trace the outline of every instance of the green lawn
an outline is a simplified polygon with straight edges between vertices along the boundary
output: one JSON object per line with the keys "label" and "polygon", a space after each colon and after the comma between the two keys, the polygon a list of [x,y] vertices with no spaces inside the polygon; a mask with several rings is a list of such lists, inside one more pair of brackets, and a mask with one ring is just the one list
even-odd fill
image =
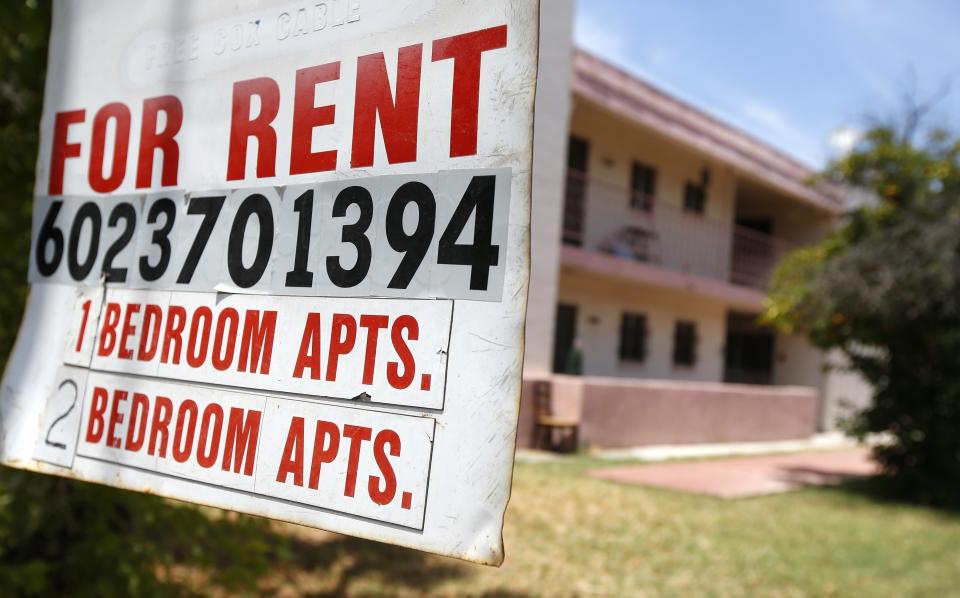
{"label": "green lawn", "polygon": [[769,595],[776,596],[837,595],[845,596],[960,595],[960,516],[875,500],[853,488],[811,489],[775,496],[729,501],[592,480],[583,475],[584,469],[607,464],[581,456],[555,462],[518,465],[505,529],[506,563],[498,570],[390,546],[283,525],[277,531],[294,538],[289,557],[261,586],[263,592],[285,595],[488,595],[492,596],[651,595]]}

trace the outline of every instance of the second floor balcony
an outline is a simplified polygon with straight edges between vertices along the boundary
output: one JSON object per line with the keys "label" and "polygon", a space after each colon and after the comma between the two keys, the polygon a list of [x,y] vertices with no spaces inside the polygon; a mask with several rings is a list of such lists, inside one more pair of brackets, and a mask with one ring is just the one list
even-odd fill
{"label": "second floor balcony", "polygon": [[730,199],[726,218],[692,210],[635,192],[626,187],[591,177],[581,172],[570,170],[567,175],[563,214],[563,243],[628,260],[642,262],[672,271],[762,291],[766,289],[771,272],[781,258],[798,244],[777,237],[745,224],[738,224],[734,199]]}

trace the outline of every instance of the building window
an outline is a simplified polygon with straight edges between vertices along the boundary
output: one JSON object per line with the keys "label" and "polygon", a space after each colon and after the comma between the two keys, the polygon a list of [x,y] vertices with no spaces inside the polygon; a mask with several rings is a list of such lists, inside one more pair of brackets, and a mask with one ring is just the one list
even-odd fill
{"label": "building window", "polygon": [[647,319],[644,314],[624,313],[621,322],[619,355],[621,360],[640,362],[644,361],[646,354],[647,330]]}
{"label": "building window", "polygon": [[706,190],[704,185],[687,182],[684,189],[684,208],[688,211],[694,212],[702,214],[705,208],[706,194]]}
{"label": "building window", "polygon": [[654,201],[656,182],[656,170],[652,167],[635,161],[632,166],[631,187],[630,204],[631,208],[642,210],[648,212],[652,210]]}
{"label": "building window", "polygon": [[675,325],[674,338],[673,365],[678,366],[694,366],[696,362],[696,347],[698,339],[697,336],[696,323],[688,321],[677,321]]}
{"label": "building window", "polygon": [[589,142],[583,139],[571,136],[568,143],[568,166],[563,215],[563,242],[570,245],[581,246],[583,242],[584,217],[587,186],[587,175],[589,152]]}

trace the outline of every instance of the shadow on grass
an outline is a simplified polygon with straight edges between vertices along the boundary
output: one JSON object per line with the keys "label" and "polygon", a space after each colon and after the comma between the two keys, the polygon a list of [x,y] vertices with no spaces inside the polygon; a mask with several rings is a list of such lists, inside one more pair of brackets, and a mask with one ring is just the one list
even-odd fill
{"label": "shadow on grass", "polygon": [[[225,589],[268,596],[290,589],[298,596],[322,598],[350,595],[373,596],[410,595],[432,595],[446,582],[470,575],[470,568],[480,566],[403,547],[295,526],[275,526],[262,519],[230,513],[218,519],[209,519],[209,512],[204,519],[195,521],[207,558],[200,564],[188,552],[175,555],[178,562],[192,566],[203,565],[199,577],[177,579],[178,591],[184,595],[198,595],[198,588],[206,589],[207,583]],[[472,595],[484,597],[519,598],[525,594],[501,590],[494,590]],[[221,511],[206,509],[216,516]],[[211,553],[210,546],[219,547]]]}
{"label": "shadow on grass", "polygon": [[[330,540],[319,542],[294,541],[291,547],[295,554],[293,564],[298,569],[326,581],[330,586],[321,591],[305,594],[311,598],[323,598],[356,594],[360,595],[431,594],[444,582],[467,575],[470,565],[451,559],[429,555],[415,550],[346,536],[337,536]],[[518,598],[526,594],[495,590],[478,595],[491,597]]]}
{"label": "shadow on grass", "polygon": [[864,475],[860,474],[808,466],[791,466],[780,468],[782,480],[801,487],[836,486],[864,479]]}
{"label": "shadow on grass", "polygon": [[286,574],[307,573],[325,586],[331,586],[321,591],[305,594],[313,598],[320,598],[346,595],[352,584],[358,582],[376,589],[377,594],[387,592],[426,593],[441,583],[464,574],[465,565],[453,560],[434,557],[415,550],[367,540],[338,535],[322,541],[311,541],[299,539],[289,539],[290,557],[283,563],[282,568]]}
{"label": "shadow on grass", "polygon": [[[274,595],[281,590],[308,596],[434,594],[439,584],[472,573],[466,563],[395,546],[290,526],[278,526],[268,520],[210,508],[199,508],[154,496],[0,467],[0,596],[68,595],[73,596],[194,596],[212,594]],[[489,596],[509,596],[495,592]]]}
{"label": "shadow on grass", "polygon": [[844,479],[837,479],[835,484],[821,486],[822,490],[833,492],[846,496],[864,500],[881,505],[900,507],[906,507],[930,510],[938,515],[953,519],[960,518],[960,507],[938,504],[934,501],[923,499],[915,490],[888,476],[879,474],[871,476],[848,476]]}

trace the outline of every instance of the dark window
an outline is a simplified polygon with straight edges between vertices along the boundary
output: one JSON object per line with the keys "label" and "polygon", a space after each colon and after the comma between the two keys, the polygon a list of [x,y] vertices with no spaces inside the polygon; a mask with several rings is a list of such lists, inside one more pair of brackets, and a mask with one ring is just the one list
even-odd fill
{"label": "dark window", "polygon": [[767,235],[772,235],[773,231],[773,221],[769,218],[736,218],[736,226]]}
{"label": "dark window", "polygon": [[774,336],[771,334],[761,335],[743,336],[741,340],[741,364],[746,369],[768,371],[772,370],[773,362]]}
{"label": "dark window", "polygon": [[586,173],[587,169],[589,150],[589,144],[587,140],[574,136],[570,136],[568,143],[568,169]]}
{"label": "dark window", "polygon": [[558,304],[556,314],[555,325],[554,356],[553,371],[557,373],[568,373],[568,367],[577,332],[577,305]]}
{"label": "dark window", "polygon": [[653,207],[656,183],[656,170],[649,166],[634,161],[632,169],[630,207],[646,211],[651,211]]}
{"label": "dark window", "polygon": [[645,358],[646,354],[647,328],[647,319],[645,315],[632,313],[624,313],[621,322],[619,355],[621,360],[642,362]]}
{"label": "dark window", "polygon": [[696,354],[697,336],[696,323],[687,321],[677,321],[675,325],[673,360],[674,365],[683,366],[693,366],[696,362]]}
{"label": "dark window", "polygon": [[775,336],[772,330],[758,324],[758,315],[754,313],[732,312],[727,316],[727,331],[725,357],[725,381],[752,384],[771,384],[774,365]]}
{"label": "dark window", "polygon": [[572,136],[569,138],[567,159],[568,165],[563,217],[563,242],[577,246],[582,245],[584,207],[587,184],[587,174],[589,151],[589,145],[586,140]]}
{"label": "dark window", "polygon": [[705,185],[686,182],[684,190],[684,208],[689,211],[700,213],[704,212],[706,197]]}

